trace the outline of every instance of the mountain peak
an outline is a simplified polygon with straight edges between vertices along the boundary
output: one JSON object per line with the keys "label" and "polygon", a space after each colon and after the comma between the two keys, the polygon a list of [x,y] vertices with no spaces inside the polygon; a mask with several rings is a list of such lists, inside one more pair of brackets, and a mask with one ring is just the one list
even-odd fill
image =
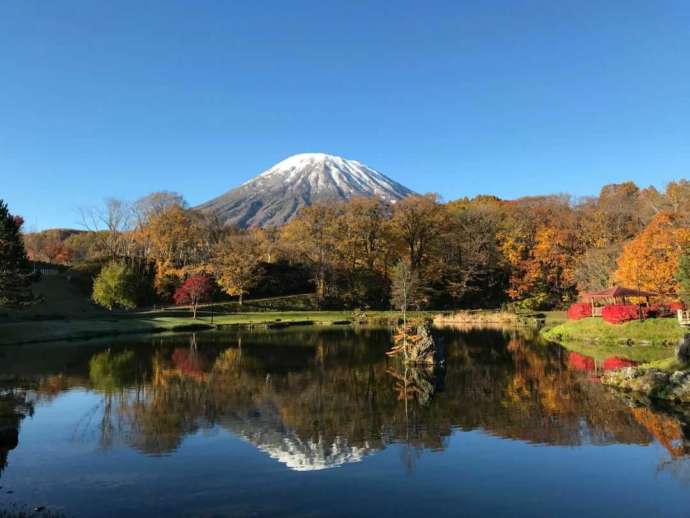
{"label": "mountain peak", "polygon": [[394,202],[413,193],[410,190],[375,170],[357,161],[323,153],[303,153],[288,157],[249,181],[219,197],[200,206],[199,210],[216,213],[224,222],[242,227],[265,226],[279,226],[290,220],[301,208],[317,202],[333,202],[344,201],[357,196],[377,197],[388,202]]}
{"label": "mountain peak", "polygon": [[316,166],[328,164],[343,164],[349,162],[360,165],[360,163],[355,161],[347,160],[339,156],[322,153],[303,153],[293,155],[281,161],[269,169],[260,174],[259,176],[266,176],[271,174],[288,172],[292,170],[312,166]]}

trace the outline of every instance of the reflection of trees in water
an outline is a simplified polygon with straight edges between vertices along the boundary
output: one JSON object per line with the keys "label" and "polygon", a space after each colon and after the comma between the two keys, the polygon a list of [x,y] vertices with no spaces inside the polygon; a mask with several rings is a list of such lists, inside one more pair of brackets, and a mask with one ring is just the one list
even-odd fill
{"label": "reflection of trees in water", "polygon": [[304,463],[326,464],[360,459],[362,454],[398,441],[404,444],[406,464],[412,466],[420,450],[443,448],[453,429],[482,429],[491,434],[538,443],[563,445],[624,443],[648,444],[654,437],[674,455],[684,455],[685,431],[662,421],[675,422],[670,414],[629,404],[570,368],[561,348],[531,345],[519,335],[494,331],[445,332],[446,362],[443,370],[409,369],[406,373],[384,355],[391,335],[385,331],[356,335],[342,329],[328,332],[247,334],[241,340],[206,336],[198,343],[160,346],[146,356],[106,351],[90,361],[91,385],[104,393],[103,446],[118,438],[143,452],[159,454],[175,450],[185,436],[205,427],[218,425],[240,434],[278,459],[302,454]]}
{"label": "reflection of trees in water", "polygon": [[394,367],[388,369],[387,371],[394,379],[394,390],[397,394],[398,400],[403,402],[414,401],[421,405],[428,405],[436,392],[438,390],[442,388],[444,369],[441,365],[419,364],[399,364]]}
{"label": "reflection of trees in water", "polygon": [[19,429],[22,419],[27,416],[33,415],[33,404],[29,398],[26,388],[14,387],[7,390],[0,386],[0,476],[7,465],[9,452],[17,447],[19,443]]}

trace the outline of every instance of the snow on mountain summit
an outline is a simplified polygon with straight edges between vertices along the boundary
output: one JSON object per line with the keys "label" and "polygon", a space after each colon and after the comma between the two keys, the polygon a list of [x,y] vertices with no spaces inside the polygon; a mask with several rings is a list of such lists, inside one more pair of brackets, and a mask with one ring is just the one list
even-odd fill
{"label": "snow on mountain summit", "polygon": [[413,192],[379,172],[357,161],[322,153],[303,153],[289,157],[236,188],[200,206],[199,210],[216,213],[225,223],[242,227],[265,226],[279,226],[290,220],[301,208],[317,202],[342,201],[358,196],[377,197],[388,202],[395,202]]}

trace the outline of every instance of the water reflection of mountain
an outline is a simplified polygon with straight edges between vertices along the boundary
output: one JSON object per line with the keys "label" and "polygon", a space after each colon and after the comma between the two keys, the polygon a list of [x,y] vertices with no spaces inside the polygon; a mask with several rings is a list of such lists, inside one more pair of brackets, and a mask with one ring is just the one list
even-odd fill
{"label": "water reflection of mountain", "polygon": [[672,412],[655,409],[616,396],[568,363],[568,354],[560,348],[532,344],[519,334],[496,331],[444,331],[447,353],[445,369],[427,372],[405,370],[383,354],[391,340],[387,330],[371,330],[359,333],[346,329],[331,328],[323,330],[293,330],[239,335],[214,333],[197,335],[196,340],[160,339],[154,346],[116,347],[94,354],[87,363],[81,361],[81,379],[73,362],[69,377],[43,376],[40,391],[51,395],[68,383],[81,384],[103,393],[102,445],[107,446],[117,440],[148,454],[164,454],[174,451],[186,436],[204,428],[223,427],[292,469],[323,469],[358,461],[396,441],[420,450],[443,449],[454,430],[482,430],[493,435],[545,445],[621,444],[648,444],[656,439],[676,458],[683,457],[689,449],[685,431]]}
{"label": "water reflection of mountain", "polygon": [[305,439],[293,430],[286,428],[278,410],[264,407],[262,411],[253,411],[244,414],[221,417],[217,422],[220,426],[243,438],[272,458],[297,471],[305,471],[327,469],[350,463],[360,461],[373,450],[367,443],[360,446],[351,445],[346,437],[338,436],[330,440],[317,436]]}

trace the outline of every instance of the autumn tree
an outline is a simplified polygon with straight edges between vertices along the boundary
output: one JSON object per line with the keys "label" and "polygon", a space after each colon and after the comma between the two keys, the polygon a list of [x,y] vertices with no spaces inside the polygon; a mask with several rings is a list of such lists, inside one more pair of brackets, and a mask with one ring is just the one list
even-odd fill
{"label": "autumn tree", "polygon": [[510,281],[507,293],[514,301],[534,297],[533,306],[544,306],[557,304],[573,295],[575,288],[574,272],[577,258],[581,252],[582,246],[578,230],[578,221],[572,207],[569,197],[560,195],[522,198],[503,205],[504,215],[499,226],[498,235],[501,250],[510,267]]}
{"label": "autumn tree", "polygon": [[436,250],[436,246],[440,244],[440,238],[447,224],[447,214],[438,203],[435,195],[406,197],[395,204],[391,221],[392,232],[401,243],[409,260],[410,267],[416,271],[424,270]]}
{"label": "autumn tree", "polygon": [[657,191],[654,187],[650,187],[641,191],[640,198],[644,207],[650,212],[655,215],[661,212],[667,212],[673,214],[681,224],[690,225],[690,180],[683,179],[678,181],[674,181],[667,184],[665,190],[662,192]]}
{"label": "autumn tree", "polygon": [[679,225],[677,216],[663,212],[658,214],[642,232],[626,245],[618,261],[618,268],[615,274],[615,279],[622,284],[643,290],[656,292],[665,295],[671,295],[677,293],[679,286],[675,277],[678,269],[679,259],[686,247],[690,246],[690,228]]}
{"label": "autumn tree", "polygon": [[71,251],[66,242],[68,238],[81,232],[73,230],[61,229],[51,229],[43,231],[25,234],[24,239],[25,246],[29,259],[33,261],[42,261],[55,264],[68,264],[71,260]]}
{"label": "autumn tree", "polygon": [[92,300],[96,303],[112,311],[113,307],[120,307],[126,309],[131,309],[136,307],[136,296],[137,284],[135,276],[126,264],[113,261],[103,267],[94,281],[92,295]]}
{"label": "autumn tree", "polygon": [[388,223],[391,216],[391,206],[378,199],[374,198],[354,198],[344,205],[343,209],[341,229],[341,236],[344,240],[339,240],[340,249],[348,259],[351,264],[356,266],[385,271],[390,257],[390,229]]}
{"label": "autumn tree", "polygon": [[411,267],[407,259],[400,259],[393,268],[391,272],[392,289],[391,290],[391,305],[402,312],[404,326],[406,325],[408,308],[417,306],[421,303],[423,295],[421,286],[418,275]]}
{"label": "autumn tree", "polygon": [[64,245],[70,264],[75,264],[91,262],[101,262],[108,259],[108,250],[104,247],[105,239],[100,235],[100,232],[79,232],[65,238]]}
{"label": "autumn tree", "polygon": [[280,258],[281,250],[280,231],[275,228],[257,228],[249,230],[251,233],[258,246],[261,261],[265,263],[274,263]]}
{"label": "autumn tree", "polygon": [[670,182],[666,187],[665,193],[669,211],[677,217],[680,224],[690,225],[690,180],[683,179],[676,182]]}
{"label": "autumn tree", "polygon": [[184,208],[180,205],[174,204],[152,214],[139,231],[141,241],[145,244],[145,256],[156,264],[156,287],[159,293],[165,297],[170,287],[175,286],[180,280],[189,275],[211,271],[210,259],[215,245],[222,233],[215,226],[209,227],[207,218],[198,212]]}
{"label": "autumn tree", "polygon": [[196,319],[198,306],[201,303],[206,302],[211,300],[213,293],[213,286],[210,278],[205,275],[194,275],[186,280],[175,292],[174,297],[175,303],[179,305],[188,305],[192,308],[193,319]]}
{"label": "autumn tree", "polygon": [[359,306],[381,305],[387,301],[387,281],[385,277],[391,260],[395,255],[394,247],[391,242],[388,221],[390,214],[390,206],[375,198],[355,198],[340,206],[342,210],[335,216],[333,227],[335,247],[334,262],[333,266],[338,295],[345,305],[350,307]]}
{"label": "autumn tree", "polygon": [[574,273],[574,277],[579,291],[596,291],[605,289],[609,287],[613,284],[613,275],[617,268],[617,260],[623,248],[623,243],[615,243],[608,246],[600,248],[591,248],[587,250],[578,258]]}
{"label": "autumn tree", "polygon": [[597,203],[597,209],[599,217],[595,222],[600,233],[601,244],[607,244],[626,240],[632,238],[644,227],[645,221],[641,218],[640,189],[632,182],[623,182],[625,183],[607,185],[602,188]]}
{"label": "autumn tree", "polygon": [[132,213],[131,206],[124,201],[114,198],[107,198],[101,206],[82,207],[80,210],[82,226],[102,238],[102,245],[107,251],[107,255],[113,260],[126,254],[126,247],[125,232],[129,229],[132,222]]}
{"label": "autumn tree", "polygon": [[30,303],[33,299],[30,278],[31,270],[20,232],[23,221],[20,217],[11,215],[4,200],[0,200],[0,306],[18,307]]}
{"label": "autumn tree", "polygon": [[317,204],[302,209],[295,218],[282,229],[282,237],[291,255],[297,259],[306,262],[312,268],[317,297],[321,302],[325,299],[328,291],[328,277],[335,259],[336,249],[336,242],[334,234],[334,227],[340,208],[323,204]]}
{"label": "autumn tree", "polygon": [[687,247],[684,251],[679,260],[677,270],[675,275],[675,279],[678,285],[678,297],[688,306],[690,306],[690,247]]}
{"label": "autumn tree", "polygon": [[461,207],[457,204],[449,209],[454,213],[450,216],[449,227],[443,238],[444,246],[439,249],[443,279],[439,288],[455,302],[467,302],[472,296],[480,305],[493,305],[501,298],[505,280],[505,261],[500,251],[497,236],[497,216],[495,212],[481,203],[471,202]]}
{"label": "autumn tree", "polygon": [[428,288],[442,279],[443,268],[440,251],[443,245],[443,238],[448,229],[449,220],[447,211],[439,204],[435,195],[430,194],[423,196],[409,196],[396,203],[393,208],[390,226],[392,242],[399,253],[399,257],[404,257],[420,283]]}
{"label": "autumn tree", "polygon": [[187,204],[182,195],[174,192],[166,191],[158,191],[149,194],[137,200],[133,205],[133,212],[139,226],[143,226],[153,217],[165,212],[173,207],[178,207],[183,209],[187,209]]}
{"label": "autumn tree", "polygon": [[216,246],[213,258],[213,265],[218,284],[227,294],[238,297],[239,304],[242,305],[244,295],[257,284],[260,278],[260,245],[252,235],[230,236]]}

